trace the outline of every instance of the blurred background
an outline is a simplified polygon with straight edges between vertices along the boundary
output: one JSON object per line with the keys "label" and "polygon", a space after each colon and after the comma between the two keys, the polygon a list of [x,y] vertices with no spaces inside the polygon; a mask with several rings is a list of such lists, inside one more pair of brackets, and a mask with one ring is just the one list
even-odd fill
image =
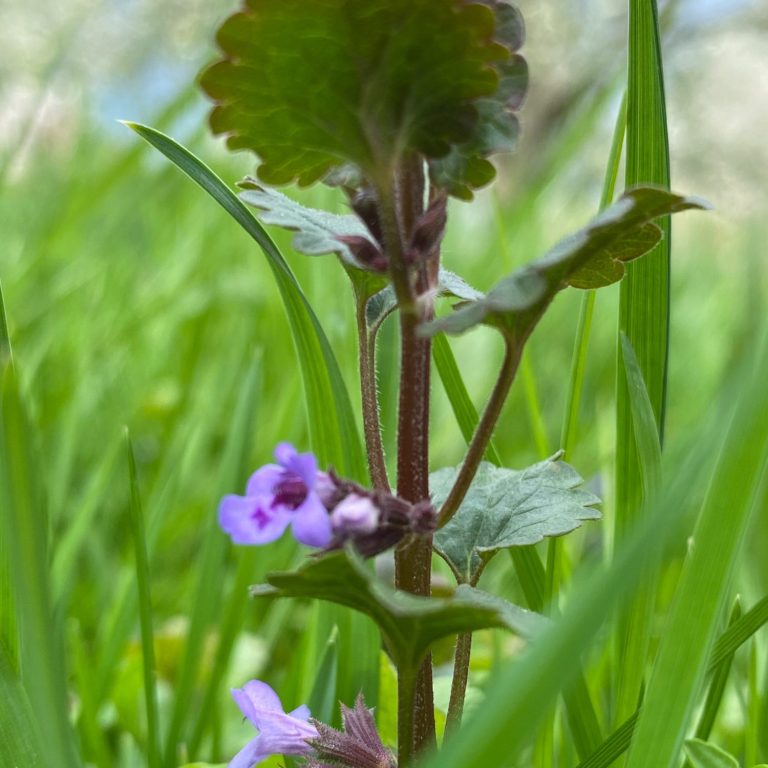
{"label": "blurred background", "polygon": [[[193,84],[197,73],[214,56],[213,31],[236,4],[184,0],[0,0],[0,273],[23,390],[39,430],[55,548],[53,565],[57,606],[69,618],[69,642],[84,658],[103,641],[105,618],[124,608],[131,571],[125,509],[129,491],[121,450],[122,426],[132,429],[148,515],[157,521],[158,538],[152,559],[162,678],[169,687],[191,592],[201,537],[218,503],[217,479],[236,399],[249,369],[257,371],[253,426],[244,467],[268,461],[274,444],[283,438],[307,448],[307,428],[289,328],[267,264],[252,241],[213,202],[117,120],[128,119],[154,125],[191,148],[231,184],[254,170],[251,157],[229,154],[206,131],[206,102]],[[768,20],[764,0],[672,0],[662,5],[673,190],[707,197],[716,211],[677,217],[674,223],[672,338],[668,433],[680,432],[699,419],[721,386],[732,360],[747,351],[754,319],[766,315],[768,208]],[[625,71],[626,1],[610,0],[518,0],[527,22],[531,85],[518,152],[498,160],[499,180],[471,205],[454,201],[444,250],[446,264],[483,290],[595,214]],[[497,445],[509,466],[522,466],[558,449],[580,295],[574,290],[561,295],[535,335],[497,435]],[[613,439],[617,289],[599,294],[577,445],[572,461],[610,499]],[[342,271],[331,258],[311,260],[294,254],[284,233],[273,233],[322,321],[344,371],[353,402],[358,402],[352,301]],[[239,683],[270,656],[273,684],[291,668],[290,638],[300,631],[301,620],[283,613],[277,619],[252,618],[231,677]],[[140,734],[140,673],[129,610],[125,644],[116,645],[119,664],[104,685],[113,692],[108,709],[97,708],[105,732]],[[492,384],[500,348],[481,331],[452,343],[477,406]],[[433,465],[458,462],[463,444],[439,383],[435,383]],[[383,332],[380,369],[386,443],[393,446],[397,363],[394,328]],[[335,192],[319,187],[298,193],[306,203],[344,210]],[[274,564],[291,557],[289,543],[269,557]]]}

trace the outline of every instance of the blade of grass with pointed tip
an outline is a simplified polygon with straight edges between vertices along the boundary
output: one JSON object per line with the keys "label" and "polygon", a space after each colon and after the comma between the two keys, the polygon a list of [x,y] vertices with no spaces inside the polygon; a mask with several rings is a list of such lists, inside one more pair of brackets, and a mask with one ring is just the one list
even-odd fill
{"label": "blade of grass with pointed tip", "polygon": [[130,489],[130,520],[134,546],[136,583],[139,597],[139,615],[141,635],[143,678],[146,711],[147,743],[146,755],[149,768],[158,768],[161,764],[158,706],[156,684],[156,668],[154,646],[154,632],[149,565],[147,552],[144,516],[142,508],[133,449],[127,428],[125,434],[125,447],[127,459]]}
{"label": "blade of grass with pointed tip", "polygon": [[167,136],[147,126],[134,123],[125,123],[163,154],[218,202],[261,247],[277,282],[290,323],[304,383],[308,421],[313,447],[323,465],[332,465],[341,473],[359,480],[366,478],[366,466],[357,426],[343,380],[333,352],[316,316],[282,256],[266,232],[235,193],[209,168],[186,149]]}
{"label": "blade of grass with pointed tip", "polygon": [[[656,0],[629,0],[629,31],[626,150],[626,187],[649,182],[669,189],[669,155],[661,48]],[[619,330],[626,335],[637,356],[654,413],[660,443],[663,443],[669,336],[670,222],[668,217],[657,221],[665,237],[660,244],[640,262],[630,265],[620,289]],[[617,642],[621,663],[616,695],[616,722],[621,722],[635,710],[641,690],[647,663],[655,589],[650,583],[619,620]],[[638,447],[633,424],[631,398],[623,377],[619,375],[617,384],[616,487],[616,535],[618,542],[627,534],[642,507],[643,493],[638,463]]]}

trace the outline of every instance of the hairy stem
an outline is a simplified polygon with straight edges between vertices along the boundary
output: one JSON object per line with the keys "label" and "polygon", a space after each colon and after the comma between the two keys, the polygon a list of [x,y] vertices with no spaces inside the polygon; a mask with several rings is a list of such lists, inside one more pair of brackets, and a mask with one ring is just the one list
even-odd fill
{"label": "hairy stem", "polygon": [[505,354],[501,370],[480,421],[476,429],[464,460],[456,479],[440,511],[438,518],[438,527],[446,524],[456,512],[463,500],[482,460],[519,365],[523,345],[505,337]]}
{"label": "hairy stem", "polygon": [[357,324],[359,351],[359,361],[364,431],[366,449],[369,471],[374,489],[389,492],[390,488],[386,467],[382,442],[379,415],[379,408],[375,364],[375,335],[368,330],[365,313],[366,302],[362,297],[357,299]]}
{"label": "hairy stem", "polygon": [[445,728],[447,736],[455,732],[461,724],[468,680],[472,640],[472,633],[461,633],[457,638],[454,660],[454,671],[452,681],[449,704]]}
{"label": "hairy stem", "polygon": [[[429,271],[424,264],[416,271],[408,262],[406,246],[418,216],[423,212],[423,170],[417,157],[405,162],[389,184],[380,185],[378,191],[379,212],[385,249],[398,302],[401,338],[401,367],[398,421],[397,492],[404,500],[415,503],[428,498],[430,341],[417,335],[418,324],[432,318],[432,305],[417,298],[426,293]],[[401,768],[406,768],[413,755],[435,743],[435,732],[431,656],[427,655],[415,676],[415,684],[410,670],[398,670],[399,711],[398,736]],[[429,596],[431,591],[431,537],[420,537],[406,541],[395,551],[396,587],[421,596]],[[411,707],[411,717],[402,716],[406,707]],[[436,261],[440,255],[436,253],[431,257]]]}

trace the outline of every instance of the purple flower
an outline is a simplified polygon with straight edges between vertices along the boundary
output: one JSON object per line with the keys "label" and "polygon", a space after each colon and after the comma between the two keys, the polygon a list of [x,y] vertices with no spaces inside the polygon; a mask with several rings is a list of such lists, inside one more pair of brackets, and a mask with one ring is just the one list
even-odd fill
{"label": "purple flower", "polygon": [[317,460],[312,453],[299,454],[293,446],[287,443],[277,445],[274,456],[279,464],[268,464],[257,470],[248,480],[245,496],[226,495],[219,504],[219,523],[236,544],[263,544],[279,539],[289,524],[297,541],[313,547],[325,547],[332,541],[332,523],[323,501],[331,485],[328,475],[318,471]]}
{"label": "purple flower", "polygon": [[307,741],[317,738],[318,734],[316,727],[309,722],[310,712],[305,704],[289,713],[285,713],[279,698],[273,689],[263,681],[251,680],[241,689],[232,689],[232,695],[244,715],[258,730],[259,734],[240,751],[228,765],[228,768],[250,768],[272,754],[297,755],[309,755],[312,750]]}

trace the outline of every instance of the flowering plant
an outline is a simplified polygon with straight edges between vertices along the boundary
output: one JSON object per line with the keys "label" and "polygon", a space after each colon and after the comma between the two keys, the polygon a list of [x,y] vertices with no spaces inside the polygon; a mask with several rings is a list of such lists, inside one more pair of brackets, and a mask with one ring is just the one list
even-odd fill
{"label": "flowering plant", "polygon": [[[621,281],[628,263],[653,250],[663,236],[653,220],[703,204],[656,187],[632,187],[590,223],[483,294],[441,266],[441,243],[448,220],[448,198],[468,200],[496,175],[490,156],[513,149],[519,132],[518,116],[528,85],[523,18],[507,0],[326,0],[308,10],[301,0],[250,0],[217,31],[221,58],[202,73],[201,86],[214,103],[209,124],[234,149],[251,150],[258,160],[257,178],[245,178],[238,198],[181,148],[151,128],[133,126],[217,198],[264,248],[286,299],[308,390],[327,385],[331,398],[314,398],[309,417],[325,462],[284,442],[275,449],[276,463],[263,466],[248,479],[244,496],[226,495],[219,506],[220,525],[236,545],[268,545],[289,529],[300,543],[317,549],[296,571],[270,574],[254,595],[318,598],[364,613],[374,620],[397,673],[397,764],[404,768],[437,742],[430,646],[444,636],[457,639],[446,732],[460,728],[466,692],[473,632],[491,627],[535,639],[541,618],[477,588],[486,565],[498,551],[512,550],[521,580],[527,579],[530,607],[544,611],[544,569],[532,544],[562,535],[597,517],[598,498],[582,488],[582,478],[558,454],[520,472],[499,466],[490,442],[527,342],[557,293],[570,287],[592,290]],[[285,714],[275,692],[264,683],[253,680],[233,695],[260,733],[229,765],[249,768],[271,752],[303,756],[309,765],[384,768],[396,764],[361,697],[351,710],[342,703],[343,733],[312,719],[304,706]],[[482,324],[499,333],[505,354],[483,413],[471,426],[467,450],[460,467],[430,471],[430,380],[434,338],[467,333]],[[342,397],[332,354],[316,317],[249,207],[261,222],[291,230],[294,249],[311,256],[333,254],[350,279],[359,342],[360,382],[367,479],[355,464],[356,425]],[[389,315],[397,316],[401,352],[396,458],[389,467],[382,446],[376,363],[378,331]],[[341,191],[351,212],[344,216],[304,207],[268,186],[294,182],[304,186],[320,181]],[[458,584],[449,597],[432,596],[432,553],[446,561]],[[373,573],[363,560],[391,550],[395,560],[394,585]],[[438,314],[439,299],[453,301],[453,312]]]}

